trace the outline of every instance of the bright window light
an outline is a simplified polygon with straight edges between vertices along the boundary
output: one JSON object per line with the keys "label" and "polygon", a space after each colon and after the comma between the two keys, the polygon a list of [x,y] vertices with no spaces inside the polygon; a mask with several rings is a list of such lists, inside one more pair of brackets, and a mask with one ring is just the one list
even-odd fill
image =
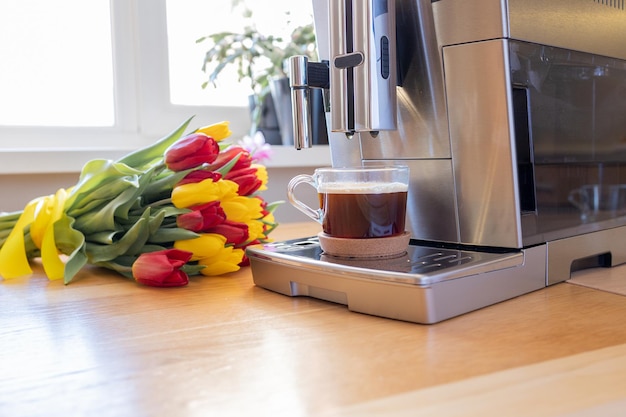
{"label": "bright window light", "polygon": [[243,18],[242,11],[245,6],[252,11],[252,20],[259,31],[264,34],[270,34],[287,38],[295,28],[312,22],[312,7],[311,0],[250,0],[233,7],[233,0],[167,0],[168,49],[169,53],[170,83],[170,96],[173,104],[186,105],[247,106],[251,90],[249,81],[238,82],[237,72],[234,66],[227,71],[222,72],[218,78],[217,87],[212,86],[202,89],[202,85],[208,78],[208,73],[201,71],[205,52],[210,46],[209,40],[197,44],[196,40],[207,35],[224,31],[237,32],[243,30],[244,26],[251,23]]}
{"label": "bright window light", "polygon": [[2,59],[0,66],[0,125],[11,126],[112,126],[115,122],[110,10],[109,0],[30,0],[4,1],[0,2],[0,55]]}

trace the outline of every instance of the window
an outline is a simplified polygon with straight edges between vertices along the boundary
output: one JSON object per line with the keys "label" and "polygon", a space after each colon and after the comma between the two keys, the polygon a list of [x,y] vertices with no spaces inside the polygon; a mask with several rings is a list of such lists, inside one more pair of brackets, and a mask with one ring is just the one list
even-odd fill
{"label": "window", "polygon": [[[246,24],[253,24],[261,33],[280,36],[286,40],[295,28],[311,23],[312,17],[312,5],[310,0],[252,0],[233,6],[233,0],[166,0],[170,76],[169,76],[171,99],[174,104],[190,105],[248,106],[247,97],[251,91],[247,82],[238,83],[236,71],[220,74],[219,83],[216,88],[210,85],[205,89],[198,88],[208,77],[201,69],[204,53],[209,46],[207,42],[195,43],[197,39],[208,34],[226,31],[241,32]],[[250,12],[249,18],[243,16]]]}
{"label": "window", "polygon": [[0,125],[35,126],[113,126],[114,120],[113,72],[109,4],[109,0],[95,0],[88,2],[77,0],[63,0],[52,2],[45,0],[26,0],[18,2],[0,1],[0,49],[3,63],[0,67]]}
{"label": "window", "polygon": [[[229,119],[235,136],[246,135],[250,120],[244,87],[232,80],[233,84],[220,90],[202,90],[200,86],[205,76],[201,70],[204,45],[197,46],[194,41],[201,36],[243,24],[237,12],[230,14],[231,0],[42,0],[0,1],[0,53],[4,57],[0,73],[0,151],[20,149],[100,149],[127,150],[141,146],[169,132],[191,115],[196,115],[199,124]],[[285,0],[248,0],[249,5],[260,18],[257,24],[277,26],[277,8],[298,8],[298,19],[311,19],[310,0],[298,0],[302,4]],[[271,19],[261,18],[270,11]]]}

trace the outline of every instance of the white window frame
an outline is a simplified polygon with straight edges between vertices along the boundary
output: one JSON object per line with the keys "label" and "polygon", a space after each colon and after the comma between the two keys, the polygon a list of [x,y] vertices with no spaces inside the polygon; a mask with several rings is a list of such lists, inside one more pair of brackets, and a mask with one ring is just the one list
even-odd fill
{"label": "white window frame", "polygon": [[[148,144],[170,132],[190,116],[195,116],[193,126],[229,120],[234,139],[248,134],[250,119],[249,109],[242,107],[193,106],[172,105],[169,99],[169,83],[167,42],[166,8],[165,0],[111,0],[112,39],[113,45],[115,123],[112,127],[0,127],[0,174],[49,173],[78,172],[86,161],[96,158],[116,158],[132,150]],[[289,147],[278,146],[273,159],[267,166],[317,166],[329,162],[328,147],[318,147],[303,158]]]}
{"label": "white window frame", "polygon": [[[234,140],[247,135],[251,123],[249,110],[245,107],[193,106],[174,105],[170,103],[168,66],[166,9],[165,0],[110,0],[111,4],[114,80],[115,125],[111,127],[78,127],[74,128],[52,127],[0,127],[0,174],[74,173],[80,171],[85,162],[97,158],[115,159],[133,150],[151,143],[172,131],[188,118],[194,116],[193,126],[199,126],[228,119]],[[288,167],[314,167],[328,165],[330,161],[329,146],[318,146],[305,151],[305,155],[289,146],[273,146],[274,154],[266,166],[275,168]]]}

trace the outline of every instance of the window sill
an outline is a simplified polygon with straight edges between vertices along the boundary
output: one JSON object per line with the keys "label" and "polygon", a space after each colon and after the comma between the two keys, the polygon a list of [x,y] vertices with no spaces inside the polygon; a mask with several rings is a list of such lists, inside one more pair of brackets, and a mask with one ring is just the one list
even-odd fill
{"label": "window sill", "polygon": [[[51,149],[33,149],[31,150],[8,150],[0,151],[0,175],[32,174],[79,173],[86,162],[92,159],[117,159],[131,150],[113,149],[73,149],[69,150]],[[299,151],[287,146],[274,146],[272,158],[264,163],[269,168],[317,167],[330,165],[330,152],[328,146],[318,146],[308,149]]]}

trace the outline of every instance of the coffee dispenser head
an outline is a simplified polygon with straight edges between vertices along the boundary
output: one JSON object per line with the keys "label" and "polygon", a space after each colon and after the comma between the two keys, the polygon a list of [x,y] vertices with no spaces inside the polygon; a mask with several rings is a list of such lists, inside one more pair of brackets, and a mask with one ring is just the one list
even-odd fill
{"label": "coffee dispenser head", "polygon": [[395,0],[331,0],[329,13],[330,27],[330,83],[331,131],[353,134],[357,132],[373,132],[396,129],[396,67],[395,50],[396,46],[395,31]]}
{"label": "coffee dispenser head", "polygon": [[320,63],[309,62],[305,56],[294,56],[289,61],[292,96],[292,112],[294,120],[294,141],[297,149],[311,146],[311,117],[309,91],[312,87],[330,89],[330,116],[331,132],[344,132],[349,139],[357,132],[369,132],[375,137],[380,130],[395,130],[397,121],[396,71],[395,0],[331,0],[329,10],[330,32],[330,61]]}

